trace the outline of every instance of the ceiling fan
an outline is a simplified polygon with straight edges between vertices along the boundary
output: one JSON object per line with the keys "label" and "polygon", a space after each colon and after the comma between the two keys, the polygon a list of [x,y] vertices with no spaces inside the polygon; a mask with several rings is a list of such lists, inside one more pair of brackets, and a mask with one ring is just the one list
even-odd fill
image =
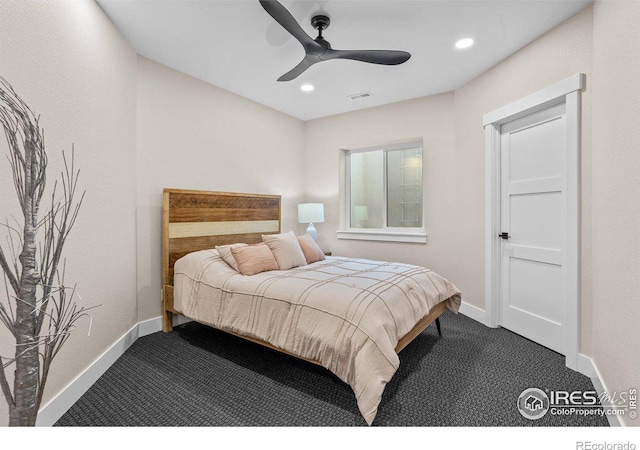
{"label": "ceiling fan", "polygon": [[409,52],[390,50],[334,50],[328,41],[324,40],[323,33],[331,23],[329,17],[323,14],[314,15],[311,20],[312,26],[319,31],[318,37],[313,39],[304,31],[285,7],[276,0],[259,0],[262,7],[286,30],[302,44],[306,54],[302,61],[290,71],[281,76],[277,81],[288,81],[293,80],[314,64],[324,61],[335,59],[348,59],[377,64],[388,65],[397,65],[406,62],[411,56]]}

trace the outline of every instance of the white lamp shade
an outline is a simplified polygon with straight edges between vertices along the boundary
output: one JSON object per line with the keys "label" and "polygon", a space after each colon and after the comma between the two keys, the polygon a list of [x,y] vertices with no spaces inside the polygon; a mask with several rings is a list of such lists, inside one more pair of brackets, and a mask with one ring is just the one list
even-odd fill
{"label": "white lamp shade", "polygon": [[304,204],[298,204],[298,223],[319,223],[324,222],[324,207],[322,203],[308,203]]}

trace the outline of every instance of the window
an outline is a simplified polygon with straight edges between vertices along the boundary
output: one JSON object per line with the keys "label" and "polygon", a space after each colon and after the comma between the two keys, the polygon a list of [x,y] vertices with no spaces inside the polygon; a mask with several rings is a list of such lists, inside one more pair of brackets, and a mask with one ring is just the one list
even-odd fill
{"label": "window", "polygon": [[423,173],[422,140],[413,141],[345,151],[345,203],[347,207],[345,224],[346,230],[338,232],[338,238],[351,239],[383,240],[417,242],[426,242],[426,235],[423,228]]}

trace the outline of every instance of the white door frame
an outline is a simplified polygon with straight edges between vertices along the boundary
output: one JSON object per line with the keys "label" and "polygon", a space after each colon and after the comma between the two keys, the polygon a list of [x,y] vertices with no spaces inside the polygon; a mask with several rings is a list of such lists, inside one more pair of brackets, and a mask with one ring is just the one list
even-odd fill
{"label": "white door frame", "polygon": [[585,86],[585,75],[580,73],[484,115],[483,124],[485,131],[485,297],[486,323],[492,327],[498,327],[501,322],[501,263],[500,240],[497,235],[501,232],[500,209],[501,192],[500,179],[500,129],[502,124],[555,104],[564,102],[566,106],[566,131],[567,175],[565,181],[567,224],[565,263],[567,278],[567,306],[563,328],[563,336],[566,352],[566,367],[577,371],[580,328],[579,320],[580,306],[580,178],[581,92]]}

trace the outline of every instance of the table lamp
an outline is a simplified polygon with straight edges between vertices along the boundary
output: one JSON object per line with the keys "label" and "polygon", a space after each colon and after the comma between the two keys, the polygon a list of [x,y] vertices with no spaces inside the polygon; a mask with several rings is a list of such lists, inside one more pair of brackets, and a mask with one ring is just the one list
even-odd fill
{"label": "table lamp", "polygon": [[298,223],[308,223],[309,225],[306,231],[317,243],[317,232],[313,224],[314,222],[319,223],[324,222],[324,207],[322,203],[307,203],[298,205]]}

